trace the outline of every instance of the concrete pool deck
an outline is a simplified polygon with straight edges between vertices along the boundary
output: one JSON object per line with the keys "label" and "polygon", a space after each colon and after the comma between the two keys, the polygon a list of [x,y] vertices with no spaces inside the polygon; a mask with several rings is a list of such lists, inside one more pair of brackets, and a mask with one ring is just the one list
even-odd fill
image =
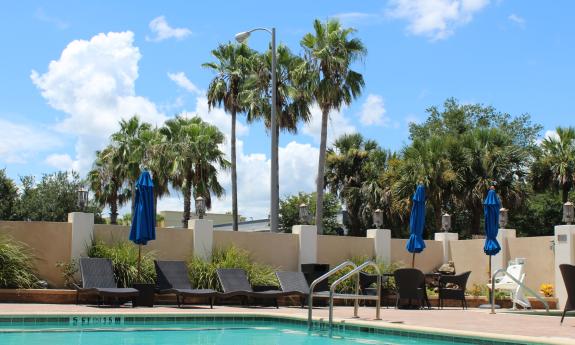
{"label": "concrete pool deck", "polygon": [[[516,340],[552,344],[575,344],[575,318],[566,318],[563,326],[559,324],[560,316],[531,315],[512,313],[501,311],[494,315],[489,314],[489,310],[475,309],[462,310],[457,308],[422,310],[411,310],[381,309],[381,320],[375,320],[375,308],[362,306],[359,310],[359,319],[352,318],[353,307],[334,307],[334,322],[344,321],[349,324],[355,324],[405,330],[413,330],[448,333],[454,335],[490,337],[510,341]],[[150,316],[171,315],[221,315],[228,314],[281,316],[307,319],[307,310],[295,307],[281,307],[277,309],[270,307],[255,307],[251,308],[226,306],[216,306],[212,309],[201,306],[191,306],[181,309],[171,306],[159,306],[152,308],[135,308],[127,307],[115,308],[78,305],[46,304],[0,304],[0,316],[16,316],[29,315],[34,316],[67,315],[142,315]],[[327,308],[314,308],[314,319],[323,318],[327,321],[328,313]]]}

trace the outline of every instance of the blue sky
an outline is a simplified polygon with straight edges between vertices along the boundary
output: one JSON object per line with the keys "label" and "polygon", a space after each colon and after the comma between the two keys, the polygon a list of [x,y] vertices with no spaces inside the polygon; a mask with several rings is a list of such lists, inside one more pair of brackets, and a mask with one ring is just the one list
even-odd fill
{"label": "blue sky", "polygon": [[[144,119],[157,124],[179,112],[199,115],[229,133],[229,117],[221,110],[207,111],[204,92],[213,75],[200,64],[211,60],[210,50],[232,39],[235,33],[257,26],[277,28],[278,41],[300,54],[299,40],[309,30],[313,20],[337,17],[347,26],[355,27],[368,50],[368,56],[354,67],[365,76],[366,86],[361,97],[349,107],[331,115],[330,139],[342,133],[357,131],[376,140],[385,148],[399,149],[407,143],[407,123],[425,119],[425,109],[432,105],[439,105],[450,96],[466,103],[484,103],[515,115],[527,113],[545,128],[541,135],[559,125],[574,125],[572,103],[575,75],[575,30],[571,22],[575,3],[567,0],[550,2],[495,0],[300,1],[272,4],[262,1],[212,2],[168,1],[163,2],[119,1],[80,2],[72,1],[27,1],[6,3],[0,14],[0,74],[2,78],[0,85],[0,168],[6,168],[10,177],[69,169],[88,171],[95,151],[103,146],[119,120],[137,112]],[[240,213],[258,218],[267,215],[269,187],[269,139],[261,124],[239,124]],[[282,195],[304,190],[313,191],[317,156],[319,124],[317,117],[310,125],[302,126],[298,135],[281,135],[280,140],[280,191]],[[269,35],[259,32],[250,37],[250,46],[261,51],[267,47]],[[160,202],[160,209],[181,209],[181,198],[176,193]],[[214,205],[214,211],[230,210],[229,194]],[[229,174],[222,173],[221,180],[229,191]]]}

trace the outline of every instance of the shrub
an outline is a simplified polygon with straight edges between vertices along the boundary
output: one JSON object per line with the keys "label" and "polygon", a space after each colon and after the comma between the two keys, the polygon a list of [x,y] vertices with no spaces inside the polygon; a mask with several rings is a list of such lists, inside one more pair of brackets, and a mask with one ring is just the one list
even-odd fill
{"label": "shrub", "polygon": [[[344,281],[336,287],[336,292],[341,293],[355,293],[356,279],[358,278],[351,278]],[[400,264],[396,263],[387,264],[383,263],[379,263],[377,264],[381,274],[393,273],[397,269],[402,267]],[[344,275],[351,271],[352,269],[350,266],[336,273],[329,278],[329,283],[331,284]],[[375,261],[374,259],[367,256],[356,256],[348,259],[358,266],[366,261],[370,260]],[[395,289],[395,283],[392,276],[384,285],[384,288],[391,289]],[[375,269],[370,266],[366,268],[363,272],[370,274],[376,274]]]}
{"label": "shrub", "polygon": [[64,278],[65,286],[69,288],[73,288],[77,285],[80,285],[76,278],[76,273],[78,272],[78,268],[76,260],[72,260],[68,262],[57,262],[56,265],[61,271],[62,278]]}
{"label": "shrub", "polygon": [[212,258],[211,262],[206,261],[196,257],[191,258],[188,263],[188,267],[191,281],[196,288],[221,290],[219,284],[216,271],[220,268],[239,268],[245,270],[252,286],[258,285],[279,286],[275,274],[275,269],[270,266],[253,262],[248,251],[232,246],[225,248],[215,249],[212,254]]}
{"label": "shrub", "polygon": [[11,237],[7,236],[0,236],[0,288],[37,288],[41,287],[40,281],[36,274],[33,264],[34,257],[26,244],[15,240]]}
{"label": "shrub", "polygon": [[141,260],[141,277],[138,278],[137,268],[138,262],[138,246],[128,241],[119,242],[109,246],[102,241],[94,241],[88,252],[88,257],[103,258],[111,259],[113,264],[115,277],[119,287],[130,287],[135,283],[155,283],[155,270],[153,261],[155,256],[153,252],[142,253]]}

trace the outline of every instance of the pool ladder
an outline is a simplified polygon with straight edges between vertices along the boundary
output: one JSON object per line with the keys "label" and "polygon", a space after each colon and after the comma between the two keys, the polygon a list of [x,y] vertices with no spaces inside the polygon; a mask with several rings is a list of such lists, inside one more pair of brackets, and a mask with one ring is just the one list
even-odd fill
{"label": "pool ladder", "polygon": [[[380,321],[381,293],[381,273],[378,266],[372,261],[367,261],[358,266],[350,261],[345,261],[325,274],[314,280],[310,286],[310,290],[308,298],[308,329],[312,331],[313,325],[313,298],[329,298],[329,318],[328,329],[331,336],[333,328],[333,304],[335,299],[350,300],[354,300],[354,318],[358,318],[359,300],[372,300],[376,301],[376,319]],[[365,295],[359,293],[359,273],[367,267],[373,267],[377,274],[377,295]],[[327,279],[336,273],[352,266],[352,270],[341,277],[331,284],[329,292],[313,292],[317,284]],[[349,294],[335,293],[336,287],[344,281],[356,276],[355,294]]]}

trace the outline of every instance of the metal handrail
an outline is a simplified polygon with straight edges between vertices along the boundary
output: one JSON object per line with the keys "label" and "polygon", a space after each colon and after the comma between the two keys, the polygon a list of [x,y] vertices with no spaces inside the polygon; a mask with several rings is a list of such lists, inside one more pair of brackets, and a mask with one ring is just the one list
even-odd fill
{"label": "metal handrail", "polygon": [[[373,267],[376,271],[377,275],[377,283],[376,316],[376,320],[380,320],[381,287],[381,273],[378,266],[372,261],[366,261],[332,283],[330,288],[329,301],[329,330],[331,334],[333,322],[333,300],[336,286],[342,282],[346,280],[355,275],[358,275],[365,267],[369,266]],[[356,298],[354,308],[354,317],[357,318],[358,314],[359,299]],[[359,296],[359,277],[356,282],[355,296]]]}
{"label": "metal handrail", "polygon": [[541,302],[543,303],[546,309],[547,313],[549,313],[549,305],[540,295],[529,288],[523,283],[514,277],[503,268],[496,270],[492,277],[491,286],[491,314],[495,314],[495,292],[494,294],[495,288],[495,280],[496,276],[502,273],[510,278],[517,284],[531,294]]}
{"label": "metal handrail", "polygon": [[344,268],[351,266],[356,269],[357,265],[350,261],[345,261],[331,270],[321,276],[313,281],[310,286],[308,300],[308,327],[311,331],[312,327],[312,321],[313,299],[313,292],[317,284],[323,281]]}

